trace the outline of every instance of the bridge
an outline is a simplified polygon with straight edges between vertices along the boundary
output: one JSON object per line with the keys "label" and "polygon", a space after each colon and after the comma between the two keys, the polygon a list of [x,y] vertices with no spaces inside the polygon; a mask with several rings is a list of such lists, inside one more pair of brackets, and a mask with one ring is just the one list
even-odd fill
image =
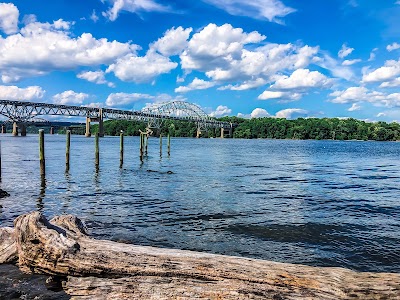
{"label": "bridge", "polygon": [[[99,122],[99,135],[104,137],[104,131],[103,122],[105,119],[116,120],[129,120],[143,122],[147,123],[147,128],[153,128],[160,129],[164,120],[179,120],[197,123],[197,137],[199,137],[202,131],[211,128],[221,129],[221,137],[224,137],[226,133],[232,135],[233,124],[216,120],[207,115],[200,107],[194,104],[183,101],[175,101],[155,104],[138,111],[119,110],[117,109],[62,105],[43,103],[6,100],[0,100],[0,114],[6,117],[9,121],[13,123],[13,135],[17,137],[19,130],[22,136],[26,136],[26,126],[36,122],[36,117],[48,115],[59,116],[86,117],[86,125],[85,136],[90,137],[91,135],[90,126],[91,122]],[[2,129],[3,134],[5,130],[4,123]]]}

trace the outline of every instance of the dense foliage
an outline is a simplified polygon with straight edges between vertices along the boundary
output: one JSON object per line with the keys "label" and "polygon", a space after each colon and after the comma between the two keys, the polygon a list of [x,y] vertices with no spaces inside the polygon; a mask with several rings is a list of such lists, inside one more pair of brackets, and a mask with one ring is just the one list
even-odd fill
{"label": "dense foliage", "polygon": [[[389,141],[400,140],[400,124],[394,122],[390,123],[381,122],[371,123],[354,119],[322,118],[302,118],[291,120],[276,118],[265,118],[245,119],[234,117],[225,117],[218,120],[234,123],[237,125],[234,130],[234,138],[262,138],[285,139],[315,139],[319,140],[324,139],[349,140],[366,140]],[[120,120],[120,121],[113,120],[104,122],[105,135],[119,135],[120,130],[124,130],[126,135],[139,135],[139,129],[145,131],[145,123]],[[162,132],[164,136],[168,134],[172,136],[187,137],[196,137],[196,124],[189,122],[168,120],[163,123]],[[211,130],[204,136],[213,137],[219,136],[219,130]],[[98,131],[98,125],[93,125],[93,132]]]}

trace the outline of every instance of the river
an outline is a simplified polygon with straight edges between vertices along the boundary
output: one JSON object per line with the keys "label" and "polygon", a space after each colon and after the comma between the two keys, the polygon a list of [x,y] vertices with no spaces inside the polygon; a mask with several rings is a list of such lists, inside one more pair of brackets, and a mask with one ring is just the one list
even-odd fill
{"label": "river", "polygon": [[165,139],[163,157],[159,156],[158,138],[150,138],[149,155],[141,164],[139,158],[139,137],[125,137],[125,159],[123,168],[119,169],[119,137],[105,137],[100,140],[100,170],[96,173],[94,163],[94,139],[73,135],[71,141],[71,170],[65,174],[65,135],[45,135],[46,179],[44,187],[39,174],[38,136],[16,137],[1,134],[2,160],[2,181],[0,187],[12,195],[0,200],[0,226],[11,226],[14,218],[25,212],[40,210],[48,217],[66,213],[73,214],[84,220],[94,237],[138,244],[209,252],[318,266],[339,266],[361,271],[400,272],[400,143],[390,142],[213,139],[171,138],[171,156],[167,156]]}

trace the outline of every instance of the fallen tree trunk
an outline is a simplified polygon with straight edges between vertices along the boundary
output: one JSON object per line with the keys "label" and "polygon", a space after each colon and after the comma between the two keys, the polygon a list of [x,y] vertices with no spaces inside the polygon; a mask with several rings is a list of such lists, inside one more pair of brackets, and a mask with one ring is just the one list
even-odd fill
{"label": "fallen tree trunk", "polygon": [[18,260],[18,256],[16,244],[14,236],[14,228],[4,227],[0,229],[0,264],[7,263],[12,263],[17,261]]}
{"label": "fallen tree trunk", "polygon": [[84,226],[80,220],[72,216],[57,217],[49,222],[38,211],[18,217],[14,222],[15,228],[14,236],[18,251],[18,258],[19,267],[26,272],[40,273],[65,277],[64,290],[77,299],[178,299],[340,299],[358,298],[363,299],[400,299],[400,274],[382,273],[360,273],[341,268],[321,268],[210,254],[196,252],[130,245],[101,240],[94,240],[87,236]]}

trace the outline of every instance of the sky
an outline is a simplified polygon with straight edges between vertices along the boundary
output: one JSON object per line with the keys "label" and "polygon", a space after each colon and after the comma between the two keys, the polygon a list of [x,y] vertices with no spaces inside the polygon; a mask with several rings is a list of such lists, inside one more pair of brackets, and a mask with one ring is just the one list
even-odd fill
{"label": "sky", "polygon": [[0,99],[138,110],[155,103],[179,100],[195,103],[211,116],[268,117],[296,118],[301,117],[328,117],[353,118],[370,121],[400,122],[400,0],[174,0],[40,0],[36,1],[16,0],[8,2],[0,2]]}

